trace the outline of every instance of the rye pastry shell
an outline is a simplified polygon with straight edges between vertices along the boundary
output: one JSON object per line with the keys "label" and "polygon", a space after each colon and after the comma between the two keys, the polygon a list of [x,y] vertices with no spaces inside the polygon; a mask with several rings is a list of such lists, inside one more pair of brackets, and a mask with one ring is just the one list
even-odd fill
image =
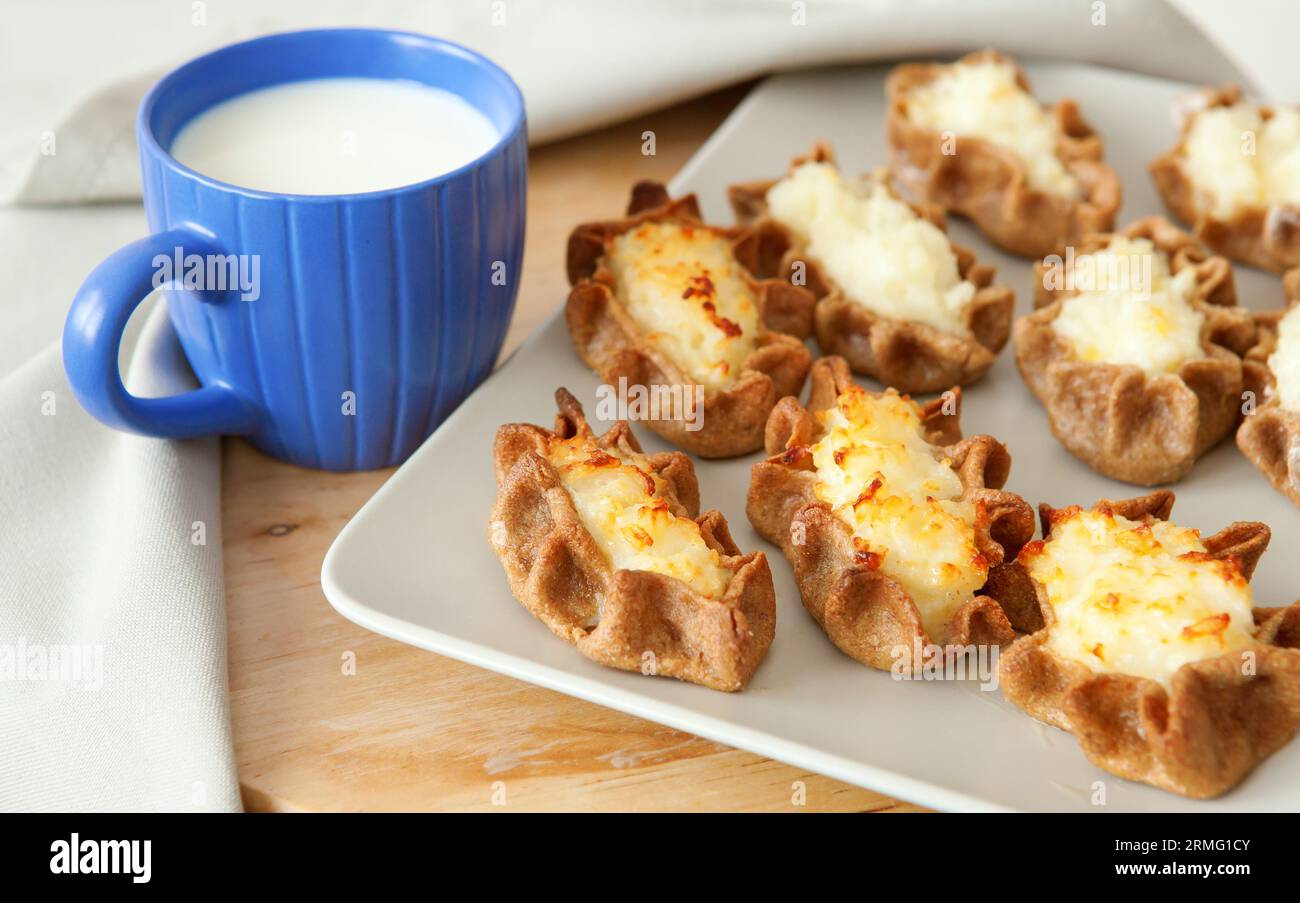
{"label": "rye pastry shell", "polygon": [[[807,446],[814,439],[814,413],[832,407],[841,391],[852,382],[848,365],[841,358],[820,358],[811,369],[811,391],[807,408],[792,397],[781,400],[768,422],[766,446],[769,458],[753,465],[746,511],[758,534],[782,549],[792,567],[804,606],[840,650],[867,666],[890,671],[900,660],[900,652],[944,646],[997,645],[1012,641],[1017,626],[995,599],[981,592],[957,610],[944,637],[927,636],[918,608],[906,591],[855,550],[850,530],[814,492],[815,476]],[[1004,446],[988,436],[960,437],[960,389],[954,389],[952,413],[945,413],[943,398],[922,409],[927,441],[942,448],[963,483],[963,499],[975,501],[985,512],[976,525],[975,544],[993,571],[1013,557],[1034,532],[1033,512],[1021,497],[1001,490],[1010,470],[1010,457]]]}
{"label": "rye pastry shell", "polygon": [[[1300,266],[1300,208],[1293,204],[1243,205],[1226,219],[1214,215],[1184,166],[1186,141],[1197,113],[1206,109],[1236,106],[1242,98],[1238,86],[1229,85],[1221,88],[1205,88],[1185,101],[1178,143],[1150,163],[1149,170],[1165,203],[1177,217],[1192,228],[1195,235],[1211,249],[1234,260],[1277,273]],[[1271,107],[1260,105],[1257,109],[1265,119],[1274,114]]]}
{"label": "rye pastry shell", "polygon": [[[641,182],[634,187],[626,218],[578,225],[568,239],[567,269],[572,288],[565,307],[566,324],[578,355],[605,383],[617,386],[622,378],[630,386],[693,388],[694,381],[672,359],[653,348],[616,293],[614,279],[604,260],[612,239],[647,222],[674,223],[686,228],[707,228],[728,238],[743,269],[745,253],[742,249],[755,239],[749,231],[705,226],[694,194],[673,201],[660,183]],[[807,291],[779,280],[754,278],[747,273],[743,275],[756,297],[760,325],[755,348],[732,383],[703,395],[703,412],[639,421],[677,447],[706,458],[734,457],[760,449],[767,416],[780,398],[801,391],[812,357],[803,341],[810,333],[814,300]],[[700,429],[687,428],[693,417],[698,419]]]}
{"label": "rye pastry shell", "polygon": [[[1260,405],[1245,416],[1236,434],[1237,445],[1254,466],[1264,474],[1274,488],[1300,507],[1300,414],[1282,407],[1275,393],[1275,378],[1267,363],[1269,357],[1276,349],[1278,324],[1286,310],[1256,314],[1257,344],[1246,353],[1244,364],[1247,387]],[[1284,280],[1289,310],[1300,303],[1300,268],[1289,272]]]}
{"label": "rye pastry shell", "polygon": [[[752,228],[756,237],[737,252],[751,271],[765,277],[790,279],[799,262],[808,288],[817,299],[813,325],[822,354],[843,356],[854,370],[906,393],[931,393],[974,382],[986,374],[1009,337],[1015,296],[1009,287],[994,283],[995,268],[977,263],[974,253],[949,241],[962,278],[977,288],[965,311],[969,336],[956,335],[922,323],[883,316],[851,298],[825,274],[799,237],[769,214],[765,195],[779,180],[772,179],[731,185],[728,195],[739,223]],[[818,142],[809,154],[793,159],[790,171],[807,162],[836,163],[829,145]],[[941,210],[933,205],[908,203],[914,212],[946,233],[946,220]],[[884,184],[897,196],[888,176]]]}
{"label": "rye pastry shell", "polygon": [[[553,431],[529,424],[506,424],[498,430],[492,454],[498,493],[490,516],[489,539],[505,571],[515,597],[553,633],[595,662],[624,670],[644,672],[651,661],[654,673],[724,691],[742,690],[763,659],[775,635],[775,590],[764,553],[741,554],[730,535],[725,518],[716,509],[699,514],[699,488],[690,458],[678,451],[647,456],[652,470],[667,483],[664,497],[674,515],[695,519],[706,544],[720,554],[722,565],[734,573],[721,598],[706,598],[675,577],[642,570],[614,570],[581,521],[569,493],[545,453],[551,441],[591,432],[578,402],[563,388],[555,393],[559,410]],[[599,447],[641,452],[628,424],[622,420],[594,440]]]}
{"label": "rye pastry shell", "polygon": [[[924,200],[971,220],[995,243],[1014,254],[1039,258],[1090,232],[1110,230],[1122,201],[1122,187],[1117,173],[1102,162],[1103,141],[1083,118],[1075,101],[1061,98],[1050,110],[1060,134],[1055,153],[1080,184],[1083,197],[1075,199],[1040,191],[1029,186],[1026,167],[1016,154],[992,142],[970,136],[956,135],[957,152],[945,154],[944,135],[910,121],[907,112],[908,95],[942,75],[945,65],[912,63],[896,67],[886,80],[888,107],[886,123],[893,164],[901,182]],[[988,60],[1015,65],[1019,87],[1032,94],[1029,83],[1015,61],[990,49],[967,55],[951,65],[977,64]]]}
{"label": "rye pastry shell", "polygon": [[1255,326],[1249,311],[1236,306],[1236,293],[1230,265],[1221,257],[1208,256],[1193,238],[1159,216],[1137,221],[1120,232],[1088,235],[1076,249],[1080,256],[1106,247],[1114,235],[1147,239],[1169,256],[1172,273],[1189,266],[1197,268],[1197,289],[1191,304],[1206,317],[1200,340],[1205,357],[1185,361],[1176,372],[1151,376],[1135,365],[1078,361],[1070,344],[1051,327],[1070,291],[1043,289],[1043,264],[1038,266],[1037,310],[1017,320],[1012,334],[1017,364],[1025,383],[1047,410],[1051,431],[1065,448],[1096,471],[1118,480],[1148,486],[1176,481],[1189,472],[1197,459],[1232,431],[1240,419],[1245,385],[1242,357],[1255,341]]}
{"label": "rye pastry shell", "polygon": [[[1192,798],[1212,798],[1232,788],[1263,760],[1286,744],[1300,725],[1300,602],[1285,608],[1255,608],[1254,675],[1247,674],[1238,652],[1186,664],[1175,673],[1168,690],[1156,681],[1131,675],[1096,672],[1078,663],[1062,659],[1046,647],[1055,619],[1043,587],[1016,561],[1001,569],[996,589],[1013,609],[1039,611],[1041,628],[1002,650],[998,674],[1003,695],[1034,718],[1075,734],[1088,761],[1114,774]],[[1248,580],[1269,541],[1269,529],[1260,523],[1235,523],[1202,541],[1213,558],[1235,557]],[[1129,519],[1168,518],[1175,496],[1164,489],[1139,498],[1098,503]],[[1053,509],[1041,505],[1044,536],[1050,536]]]}

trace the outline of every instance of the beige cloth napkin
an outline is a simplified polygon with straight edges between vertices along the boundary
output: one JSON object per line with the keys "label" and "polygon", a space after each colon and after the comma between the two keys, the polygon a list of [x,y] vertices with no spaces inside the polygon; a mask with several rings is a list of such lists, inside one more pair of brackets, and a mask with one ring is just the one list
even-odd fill
{"label": "beige cloth napkin", "polygon": [[[58,346],[51,346],[0,383],[0,636],[0,808],[7,810],[233,810],[240,806],[229,727],[217,439],[163,442],[106,430],[78,409],[63,379]],[[126,381],[133,392],[146,395],[170,394],[193,387],[193,380],[161,305],[146,319]]]}

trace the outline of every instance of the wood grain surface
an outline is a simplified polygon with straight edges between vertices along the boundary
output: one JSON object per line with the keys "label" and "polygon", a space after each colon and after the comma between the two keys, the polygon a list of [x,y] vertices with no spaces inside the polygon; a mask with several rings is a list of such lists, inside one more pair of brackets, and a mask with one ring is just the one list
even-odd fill
{"label": "wood grain surface", "polygon": [[[365,631],[335,613],[320,591],[319,574],[325,551],[343,526],[392,471],[338,475],[301,469],[274,461],[237,439],[226,439],[223,450],[223,522],[232,716],[237,761],[245,805],[249,810],[728,811],[916,811],[909,804],[461,663]],[[577,138],[534,149],[530,166],[527,237],[520,299],[504,353],[508,353],[562,302],[567,292],[562,256],[567,233],[577,222],[621,214],[629,186],[638,178],[669,179],[736,105],[750,86],[740,86]],[[656,132],[656,155],[642,156],[642,132]]]}

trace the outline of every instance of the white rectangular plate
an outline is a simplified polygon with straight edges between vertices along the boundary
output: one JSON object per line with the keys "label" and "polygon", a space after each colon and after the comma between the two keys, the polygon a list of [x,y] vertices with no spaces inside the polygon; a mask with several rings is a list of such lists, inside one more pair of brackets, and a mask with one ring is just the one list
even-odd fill
{"label": "white rectangular plate", "polygon": [[[339,612],[368,629],[470,663],[911,801],[941,809],[1094,810],[1095,782],[1104,781],[1106,810],[1300,810],[1300,741],[1277,753],[1234,791],[1217,801],[1195,802],[1111,777],[1085,760],[1071,735],[1039,724],[975,682],[899,682],[839,653],[803,609],[789,568],[779,551],[759,539],[745,517],[744,502],[752,456],[727,462],[696,462],[704,506],[722,509],[742,550],[765,549],[773,567],[779,606],[776,640],[748,689],[735,695],[597,666],[554,637],[513,598],[485,534],[494,492],[490,451],[497,426],[516,421],[551,424],[554,388],[566,385],[593,413],[597,379],[577,359],[558,311],[420,448],[343,530],[323,562],[322,585]],[[885,163],[883,67],[815,71],[772,78],[750,95],[675,179],[674,192],[696,191],[710,220],[731,223],[724,190],[729,183],[777,175],[818,137],[832,141],[846,172],[857,172]],[[1185,85],[1092,67],[1043,63],[1026,68],[1040,98],[1074,97],[1107,142],[1107,159],[1122,175],[1126,198],[1119,223],[1163,211],[1145,164],[1175,141],[1170,106]],[[1009,347],[986,379],[968,390],[962,420],[966,434],[988,433],[1007,443],[1014,460],[1009,487],[1031,501],[1061,505],[1134,495],[1142,491],[1099,476],[1065,452],[1049,433],[1044,412],[1020,381]],[[1273,544],[1253,579],[1259,605],[1282,605],[1296,598],[1287,576],[1300,536],[1300,515],[1227,440],[1176,487],[1175,521],[1211,533],[1233,520],[1262,520],[1273,526]],[[997,251],[966,223],[954,222],[951,232],[1016,291],[1019,314],[1032,307],[1032,266]],[[1240,267],[1237,279],[1243,303],[1260,309],[1283,301],[1279,279]],[[650,452],[668,447],[643,428],[637,433]],[[626,197],[608,197],[609,216],[619,215]],[[559,266],[564,247],[558,235],[553,251]]]}

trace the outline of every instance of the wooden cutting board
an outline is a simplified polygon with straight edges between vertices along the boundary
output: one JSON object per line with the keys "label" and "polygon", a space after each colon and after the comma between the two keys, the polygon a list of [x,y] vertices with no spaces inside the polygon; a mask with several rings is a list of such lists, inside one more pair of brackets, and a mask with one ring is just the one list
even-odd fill
{"label": "wooden cutting board", "polygon": [[[342,618],[328,605],[319,585],[321,561],[338,532],[392,471],[332,475],[276,463],[236,438],[223,445],[223,524],[232,717],[237,761],[245,806],[251,810],[492,810],[919,811],[906,803],[404,645],[366,631]],[[503,354],[507,354],[567,296],[562,257],[568,232],[578,222],[620,215],[631,183],[642,177],[668,181],[751,88],[745,85],[532,151],[523,285]],[[647,131],[654,132],[655,154],[644,155]]]}

